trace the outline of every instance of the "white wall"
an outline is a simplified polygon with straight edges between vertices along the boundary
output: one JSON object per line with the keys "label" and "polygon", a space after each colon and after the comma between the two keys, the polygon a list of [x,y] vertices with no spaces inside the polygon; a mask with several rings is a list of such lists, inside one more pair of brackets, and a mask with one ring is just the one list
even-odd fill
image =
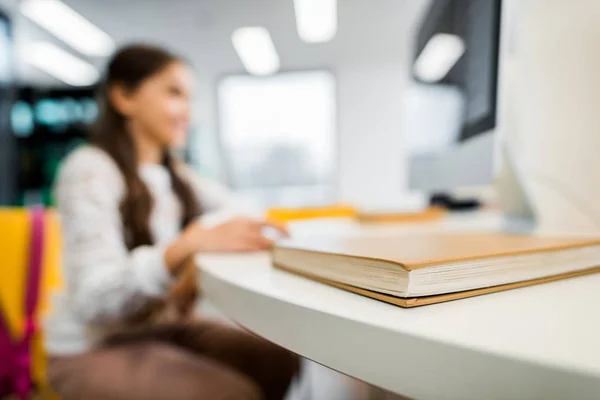
{"label": "white wall", "polygon": [[[402,126],[403,95],[407,82],[406,58],[399,55],[397,61],[386,64],[343,65],[332,72],[336,75],[338,99],[338,115],[337,140],[338,146],[337,185],[338,201],[369,207],[393,207],[399,200],[406,189],[407,175],[407,166],[404,148]],[[221,157],[219,157],[217,115],[214,86],[217,79],[215,75],[215,82],[206,76],[198,82],[199,86],[209,85],[210,91],[200,91],[195,110],[195,118],[197,123],[198,135],[193,152],[203,172],[218,178],[225,178]]]}
{"label": "white wall", "polygon": [[[403,7],[405,13],[412,14],[410,19],[397,6],[389,7],[388,14],[397,15],[380,22],[385,26],[379,34],[362,41],[349,41],[343,45],[335,44],[331,53],[326,53],[317,45],[318,58],[304,54],[292,63],[292,70],[322,66],[332,70],[337,79],[338,107],[338,146],[337,185],[338,201],[365,207],[393,207],[402,202],[407,188],[407,161],[403,133],[403,107],[405,90],[408,82],[413,40],[412,31],[428,2],[416,1]],[[218,156],[218,128],[216,118],[215,89],[220,73],[207,71],[200,79],[199,88],[209,87],[210,91],[201,90],[196,109],[199,132],[196,152],[202,171],[216,177],[224,177],[221,160]],[[378,19],[364,21],[365,25],[376,24]],[[358,19],[358,15],[348,15],[346,19]],[[281,60],[289,60],[292,54],[284,56]],[[360,15],[360,10],[354,8],[352,12]]]}
{"label": "white wall", "polygon": [[402,120],[403,92],[407,83],[406,58],[399,56],[397,62],[381,65],[361,65],[342,67],[338,69],[339,117],[338,137],[339,149],[338,192],[340,201],[367,207],[392,207],[399,202],[406,188],[407,176],[407,164],[403,143]]}

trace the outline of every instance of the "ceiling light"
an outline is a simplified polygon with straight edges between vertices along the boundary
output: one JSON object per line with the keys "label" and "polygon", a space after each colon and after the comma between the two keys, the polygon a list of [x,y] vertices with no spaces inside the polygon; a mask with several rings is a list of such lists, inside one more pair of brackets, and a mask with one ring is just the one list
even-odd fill
{"label": "ceiling light", "polygon": [[326,42],[331,40],[336,35],[337,29],[337,0],[294,0],[294,7],[296,19],[297,30],[300,38],[305,42],[312,43]]}
{"label": "ceiling light", "polygon": [[26,45],[23,54],[24,60],[31,65],[60,80],[70,85],[77,86],[87,86],[92,85],[98,81],[99,77],[99,73],[97,69],[89,63],[60,48],[55,45],[48,42],[35,42]]}
{"label": "ceiling light", "polygon": [[465,46],[464,42],[459,36],[445,33],[438,33],[429,40],[415,62],[414,67],[415,76],[422,81],[430,83],[439,81],[445,77],[465,52]]}
{"label": "ceiling light", "polygon": [[265,28],[259,27],[243,27],[234,31],[232,35],[232,43],[241,61],[248,73],[255,75],[269,75],[278,71],[280,66],[280,61],[269,32]]}
{"label": "ceiling light", "polygon": [[20,9],[22,14],[54,35],[81,53],[90,56],[106,56],[110,54],[114,51],[114,43],[112,38],[81,15],[63,3],[59,0],[24,0]]}

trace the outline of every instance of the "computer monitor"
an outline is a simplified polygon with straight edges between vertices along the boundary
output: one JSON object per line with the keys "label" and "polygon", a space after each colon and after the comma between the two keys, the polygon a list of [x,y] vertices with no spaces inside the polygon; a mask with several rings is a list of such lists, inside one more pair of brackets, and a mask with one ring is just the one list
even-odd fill
{"label": "computer monitor", "polygon": [[501,0],[433,0],[417,30],[413,63],[413,82],[408,99],[410,111],[406,114],[409,121],[406,134],[411,145],[409,152],[409,184],[411,188],[428,192],[440,192],[460,187],[485,185],[491,183],[494,171],[494,135],[497,125],[501,6]]}

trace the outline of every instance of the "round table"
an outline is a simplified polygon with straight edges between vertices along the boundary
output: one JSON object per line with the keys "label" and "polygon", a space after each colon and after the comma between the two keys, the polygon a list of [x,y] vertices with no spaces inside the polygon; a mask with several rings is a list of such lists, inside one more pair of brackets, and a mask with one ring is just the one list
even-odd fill
{"label": "round table", "polygon": [[331,287],[272,268],[269,255],[265,253],[245,255],[206,255],[197,257],[203,271],[203,287],[207,298],[225,314],[247,329],[300,355],[336,370],[387,390],[418,399],[600,399],[600,274],[582,277],[458,301],[412,309],[404,309]]}

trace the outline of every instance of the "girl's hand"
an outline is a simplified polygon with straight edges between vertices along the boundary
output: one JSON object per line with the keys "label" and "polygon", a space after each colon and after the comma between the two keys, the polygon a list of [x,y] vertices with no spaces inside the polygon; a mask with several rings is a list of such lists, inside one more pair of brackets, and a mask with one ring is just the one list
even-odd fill
{"label": "girl's hand", "polygon": [[262,221],[257,221],[247,218],[237,218],[221,225],[208,229],[204,228],[199,225],[192,226],[183,233],[189,235],[188,239],[196,244],[196,251],[201,252],[243,252],[262,251],[271,249],[273,245],[273,241],[265,237],[262,232],[263,228],[271,228],[276,230],[280,234],[284,236],[289,236],[284,227],[279,225]]}
{"label": "girl's hand", "polygon": [[284,227],[280,225],[263,221],[258,221],[247,218],[237,218],[212,228],[206,228],[199,222],[194,222],[187,226],[180,236],[167,248],[164,258],[166,266],[172,276],[178,276],[188,258],[199,252],[248,252],[270,250],[273,245],[273,241],[265,237],[262,232],[263,228],[270,228],[276,230],[280,236],[288,237],[288,233]]}
{"label": "girl's hand", "polygon": [[189,257],[183,265],[175,283],[173,285],[170,290],[168,298],[168,302],[173,303],[180,317],[186,318],[192,313],[197,301],[199,295],[198,280],[199,273],[193,257]]}

